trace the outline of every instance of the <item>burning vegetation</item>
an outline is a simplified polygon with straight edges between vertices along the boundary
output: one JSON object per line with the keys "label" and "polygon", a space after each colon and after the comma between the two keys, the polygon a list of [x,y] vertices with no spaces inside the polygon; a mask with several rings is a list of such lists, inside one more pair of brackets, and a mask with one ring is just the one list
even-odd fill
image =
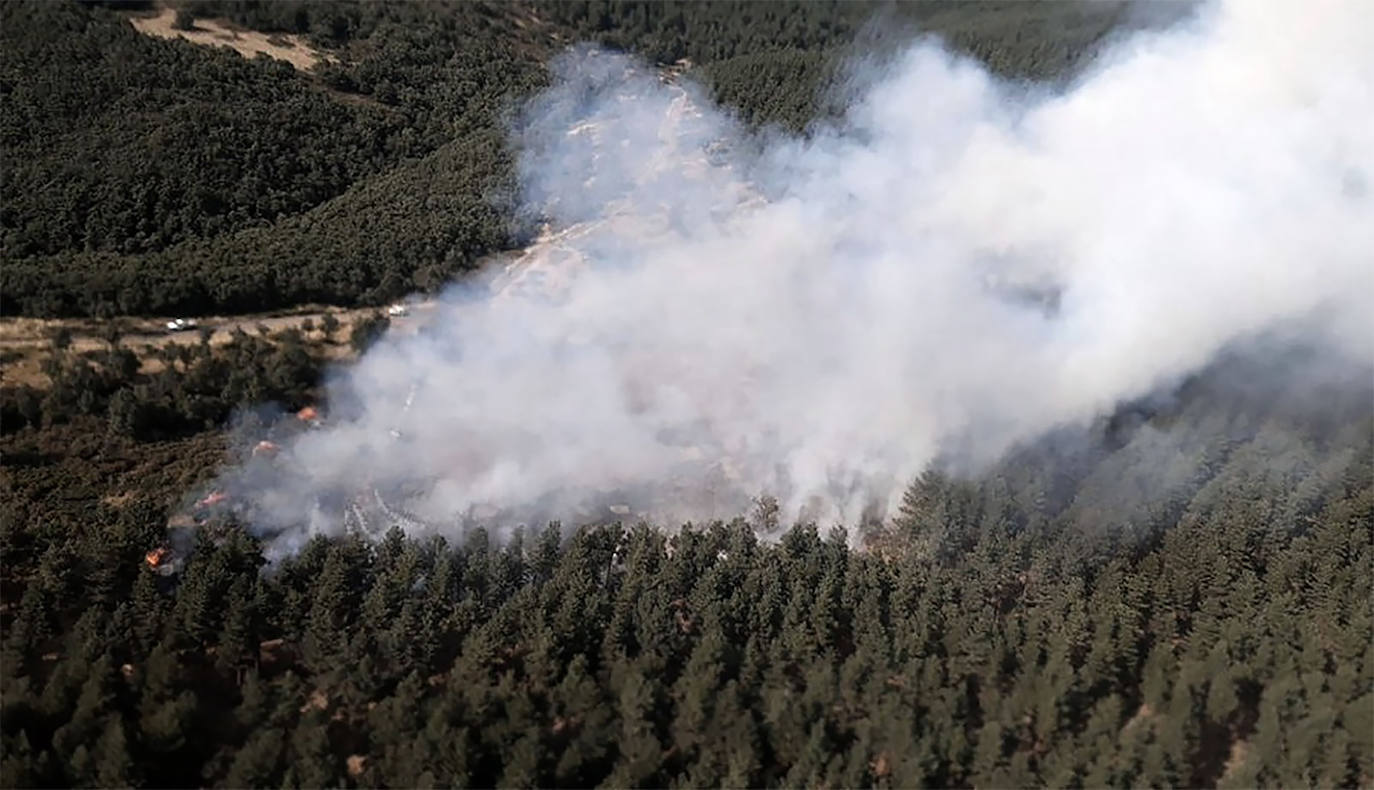
{"label": "burning vegetation", "polygon": [[155,570],[160,568],[169,558],[171,554],[170,548],[164,546],[160,546],[148,551],[145,555],[145,562],[148,567]]}

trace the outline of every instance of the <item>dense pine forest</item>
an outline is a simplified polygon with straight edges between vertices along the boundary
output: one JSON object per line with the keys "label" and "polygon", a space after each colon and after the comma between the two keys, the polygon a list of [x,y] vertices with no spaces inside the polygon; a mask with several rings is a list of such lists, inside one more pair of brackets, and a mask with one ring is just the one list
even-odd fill
{"label": "dense pine forest", "polygon": [[0,256],[7,262],[0,311],[35,316],[244,313],[310,302],[378,304],[417,289],[431,290],[495,252],[521,244],[530,230],[512,224],[513,168],[504,122],[521,98],[547,83],[543,63],[571,42],[593,39],[667,65],[687,57],[716,95],[752,123],[800,129],[828,108],[825,89],[859,37],[872,52],[875,40],[903,41],[918,32],[937,33],[1011,77],[1042,80],[1071,72],[1125,15],[1121,3],[986,3],[972,13],[957,3],[873,5],[858,3],[379,2],[204,0],[187,5],[191,14],[225,19],[254,29],[304,35],[335,59],[304,75],[282,62],[142,35],[124,17],[144,4],[30,1],[0,5],[0,155],[6,170],[0,185]]}
{"label": "dense pine forest", "polygon": [[382,542],[318,538],[282,564],[267,569],[256,539],[229,522],[202,529],[181,572],[163,577],[142,561],[187,491],[223,458],[226,439],[212,432],[171,439],[129,437],[117,420],[85,415],[5,438],[3,733],[4,786],[496,786],[1361,786],[1374,776],[1374,651],[1369,568],[1374,560],[1374,424],[1365,390],[1345,384],[1314,392],[1309,375],[1287,378],[1283,367],[1239,359],[1184,384],[1172,399],[1127,410],[1085,432],[1065,431],[1023,448],[995,468],[971,475],[933,469],[912,484],[893,523],[850,536],[813,525],[780,525],[768,499],[736,521],[665,530],[644,524],[548,525],[500,545],[479,530],[457,539],[389,534]]}
{"label": "dense pine forest", "polygon": [[[269,427],[318,400],[327,365],[366,349],[388,322],[378,314],[342,328],[333,323],[134,349],[112,328],[94,350],[54,333],[38,382],[0,383],[0,787],[537,786],[685,787],[1374,786],[1374,372],[1311,348],[1239,350],[1192,377],[1097,421],[1026,442],[990,468],[938,462],[907,487],[900,511],[881,524],[784,524],[768,496],[731,521],[689,525],[622,522],[531,524],[506,541],[481,529],[315,539],[272,565],[249,525],[218,516],[193,533],[175,524],[220,468]],[[509,111],[548,80],[545,63],[570,42],[592,40],[687,70],[751,125],[801,132],[830,113],[846,61],[933,32],[1010,78],[1045,83],[1069,79],[1117,32],[1187,12],[1183,3],[1143,17],[1125,3],[371,2],[364,0],[191,0],[185,15],[305,39],[331,58],[307,74],[285,63],[138,33],[127,21],[149,2],[0,3],[0,311],[8,318],[260,312],[303,304],[374,305],[443,283],[529,236],[508,212],[515,182],[505,129]],[[156,568],[149,552],[172,543],[177,565]]]}

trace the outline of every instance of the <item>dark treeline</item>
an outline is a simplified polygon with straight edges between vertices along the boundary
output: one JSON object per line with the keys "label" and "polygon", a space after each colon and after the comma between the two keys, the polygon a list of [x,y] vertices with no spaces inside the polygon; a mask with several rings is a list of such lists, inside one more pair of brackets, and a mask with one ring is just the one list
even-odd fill
{"label": "dark treeline", "polygon": [[229,51],[143,36],[109,5],[33,1],[0,5],[0,163],[0,257],[6,262],[0,312],[38,316],[243,313],[303,303],[378,304],[417,289],[430,290],[494,252],[520,244],[527,233],[511,221],[515,185],[504,120],[521,99],[548,82],[544,63],[571,42],[593,39],[667,64],[688,57],[717,96],[750,123],[798,130],[839,110],[835,95],[840,65],[855,53],[869,56],[921,31],[935,32],[1011,77],[1045,79],[1073,72],[1122,18],[1122,4],[1026,3],[540,3],[197,0],[183,5],[192,16],[222,18],[251,28],[303,36],[329,57],[308,74],[271,59],[246,60]]}
{"label": "dark treeline", "polygon": [[971,478],[931,470],[913,483],[895,520],[856,543],[800,525],[770,543],[777,516],[766,500],[741,520],[666,533],[644,526],[548,527],[500,544],[480,530],[458,537],[317,538],[266,574],[258,541],[232,524],[213,522],[201,530],[180,573],[161,577],[142,562],[176,508],[222,457],[223,440],[209,435],[138,443],[87,417],[4,436],[0,698],[0,784],[7,786],[593,786],[1366,786],[1374,775],[1374,647],[1369,568],[1374,560],[1374,437],[1366,390],[1281,384],[1245,365],[1186,384],[1175,399],[1138,405],[1092,431],[1052,435]]}

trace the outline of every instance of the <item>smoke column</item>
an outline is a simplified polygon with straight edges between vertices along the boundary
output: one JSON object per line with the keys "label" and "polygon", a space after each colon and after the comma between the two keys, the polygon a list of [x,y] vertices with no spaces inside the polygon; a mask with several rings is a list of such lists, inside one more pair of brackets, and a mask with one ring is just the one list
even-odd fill
{"label": "smoke column", "polygon": [[456,531],[482,518],[497,528],[545,518],[609,518],[608,512],[648,513],[661,523],[738,514],[760,492],[778,497],[785,517],[847,522],[888,513],[907,481],[940,455],[982,463],[1051,428],[1081,422],[1198,369],[1230,344],[1268,332],[1297,331],[1366,361],[1374,357],[1371,182],[1374,177],[1374,26],[1363,2],[1236,2],[1209,6],[1185,25],[1120,41],[1069,87],[1040,93],[1011,87],[931,41],[920,42],[879,73],[866,74],[843,123],[802,138],[750,136],[688,84],[665,84],[649,69],[622,56],[581,49],[555,63],[555,86],[526,106],[515,131],[527,214],[548,219],[546,235],[515,265],[453,287],[419,335],[387,337],[329,384],[330,422],[295,438],[271,467],[256,461],[227,472],[223,483],[245,499],[273,551],[288,552],[311,534],[344,529],[340,512],[362,492],[405,526]]}

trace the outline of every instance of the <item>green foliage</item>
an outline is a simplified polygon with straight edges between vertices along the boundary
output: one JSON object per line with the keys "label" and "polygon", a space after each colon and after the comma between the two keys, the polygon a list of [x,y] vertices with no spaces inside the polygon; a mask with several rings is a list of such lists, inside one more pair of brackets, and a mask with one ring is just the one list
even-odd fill
{"label": "green foliage", "polygon": [[[1321,416],[1293,409],[1306,390],[1260,396],[1202,384],[1140,427],[1067,449],[1064,437],[1027,447],[974,478],[934,470],[913,481],[897,519],[856,547],[803,524],[763,541],[777,514],[765,498],[750,519],[664,533],[648,526],[594,525],[494,543],[478,530],[460,544],[390,532],[381,542],[319,538],[263,575],[256,542],[234,528],[198,538],[182,573],[164,578],[144,568],[140,553],[160,540],[169,505],[213,469],[223,444],[204,435],[150,445],[81,428],[91,417],[5,438],[4,598],[3,727],[3,777],[14,784],[280,785],[799,786],[1140,786],[1361,785],[1374,769],[1374,625],[1368,569],[1374,561],[1374,430],[1365,403],[1326,398]],[[1139,497],[1146,478],[1175,505],[1153,510]],[[111,505],[104,490],[138,490],[135,501]]]}
{"label": "green foliage", "polygon": [[373,314],[364,317],[355,322],[350,332],[349,342],[354,351],[361,354],[377,340],[386,330],[390,323],[389,318],[381,314]]}
{"label": "green foliage", "polygon": [[385,111],[360,105],[345,106],[298,77],[290,66],[276,61],[248,61],[237,54],[143,36],[117,15],[53,3],[5,3],[0,69],[11,89],[0,137],[6,153],[4,253],[7,260],[71,252],[148,253],[185,241],[263,224],[299,212],[341,193],[351,182],[375,171],[389,157],[422,153],[423,147],[396,150],[404,126]]}
{"label": "green foliage", "polygon": [[194,15],[190,9],[184,7],[177,9],[174,19],[173,28],[177,30],[192,30],[195,28],[194,19]]}
{"label": "green foliage", "polygon": [[332,338],[333,334],[339,327],[340,323],[336,316],[332,313],[326,313],[321,322],[321,329],[327,339]]}
{"label": "green foliage", "polygon": [[0,79],[8,85],[0,137],[6,168],[0,217],[0,251],[7,263],[3,310],[34,315],[241,312],[309,301],[381,302],[418,287],[432,287],[510,242],[500,194],[510,191],[510,158],[503,147],[499,115],[543,79],[538,59],[544,50],[520,51],[523,39],[490,31],[491,7],[461,3],[440,28],[413,28],[422,7],[376,23],[373,38],[318,75],[304,75],[282,62],[143,36],[115,13],[63,3],[5,3],[0,20]]}
{"label": "green foliage", "polygon": [[[45,372],[52,382],[45,391],[29,386],[0,388],[0,414],[6,434],[31,426],[66,422],[81,416],[104,416],[110,434],[147,440],[192,433],[221,426],[236,408],[255,407],[268,400],[297,407],[308,401],[324,364],[317,348],[307,348],[298,333],[274,340],[239,332],[224,346],[172,344],[152,348],[148,354],[159,370],[143,374],[139,358],[127,348],[81,353],[59,351],[45,361]],[[372,337],[386,326],[374,326]]]}
{"label": "green foliage", "polygon": [[750,123],[803,130],[817,119],[838,116],[843,63],[855,56],[871,60],[922,31],[944,34],[954,49],[979,57],[1009,77],[1060,78],[1080,67],[1121,17],[1118,3],[912,3],[889,5],[843,2],[419,2],[199,0],[183,10],[198,17],[223,17],[253,29],[306,35],[330,57],[307,74],[268,58],[248,60],[230,51],[141,35],[110,7],[20,0],[0,6],[0,83],[6,85],[1,113],[0,256],[7,262],[0,312],[38,316],[242,313],[306,303],[379,305],[414,290],[430,290],[524,240],[511,212],[516,187],[504,120],[523,98],[547,83],[544,63],[570,41],[592,39],[668,64],[686,56],[719,99]]}
{"label": "green foliage", "polygon": [[[146,567],[144,552],[167,541],[169,515],[224,462],[227,440],[213,429],[243,405],[308,401],[322,363],[298,333],[166,346],[143,366],[111,330],[106,349],[78,352],[67,335],[54,337],[47,390],[7,387],[0,394],[0,631],[0,786],[498,786],[1143,786],[1367,785],[1374,774],[1374,632],[1369,569],[1374,561],[1374,448],[1367,400],[1327,399],[1313,416],[1310,392],[1259,397],[1196,381],[1142,429],[1109,421],[1094,440],[1037,442],[974,477],[934,468],[913,482],[892,522],[857,541],[778,523],[778,503],[762,496],[748,518],[665,533],[645,525],[553,526],[501,543],[476,529],[458,543],[391,532],[382,542],[319,537],[266,573],[256,539],[233,524],[217,524],[177,550],[185,567],[166,577]],[[501,115],[547,80],[543,65],[562,43],[589,37],[669,65],[680,59],[748,124],[801,131],[837,116],[853,55],[881,62],[916,31],[933,32],[1011,78],[1057,80],[1076,72],[1121,20],[1122,4],[1034,3],[659,2],[381,3],[350,0],[197,0],[185,13],[307,38],[331,57],[313,71],[137,34],[117,12],[146,2],[0,4],[0,199],[1,312],[37,315],[254,311],[303,302],[382,304],[414,288],[429,289],[519,239],[508,216],[514,186]],[[364,348],[387,319],[358,323],[347,340]]]}

